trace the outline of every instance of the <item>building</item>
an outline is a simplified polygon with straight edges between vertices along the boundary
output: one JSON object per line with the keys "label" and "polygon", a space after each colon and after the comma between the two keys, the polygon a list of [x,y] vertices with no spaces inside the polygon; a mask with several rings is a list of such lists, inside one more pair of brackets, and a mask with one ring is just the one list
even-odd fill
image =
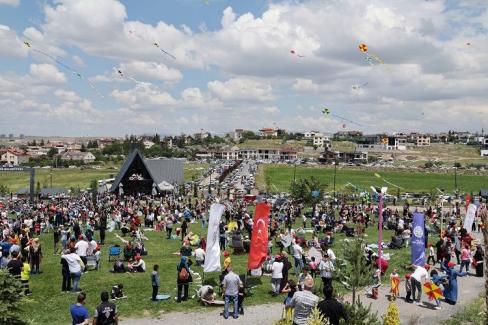
{"label": "building", "polygon": [[81,161],[86,164],[91,163],[93,163],[96,159],[96,157],[90,152],[83,152],[75,150],[71,150],[73,151],[68,151],[62,154],[61,156],[61,160],[68,161],[72,161],[70,160],[77,161]]}
{"label": "building", "polygon": [[10,165],[17,166],[28,162],[30,156],[28,155],[24,152],[19,150],[13,149],[8,149],[2,153],[0,157],[0,162],[4,164],[8,164]]}
{"label": "building", "polygon": [[481,152],[481,156],[484,157],[488,157],[488,149],[483,149],[479,152]]}
{"label": "building", "polygon": [[304,133],[304,138],[306,139],[310,139],[315,138],[313,137],[317,134],[320,134],[320,132],[318,131],[308,131]]}
{"label": "building", "polygon": [[243,133],[245,132],[244,129],[235,129],[233,135],[234,142],[235,141],[240,141],[242,138]]}
{"label": "building", "polygon": [[349,163],[364,164],[368,162],[368,153],[361,151],[347,152],[335,151],[325,150],[320,156],[318,160],[322,163],[331,163],[335,161]]}
{"label": "building", "polygon": [[143,143],[142,143],[145,149],[149,149],[156,144],[152,141],[148,140],[144,140]]}
{"label": "building", "polygon": [[321,133],[314,133],[312,137],[313,146],[315,146],[319,148],[329,148],[330,146],[330,137]]}
{"label": "building", "polygon": [[259,135],[262,137],[277,137],[286,134],[286,130],[277,128],[263,128],[259,130]]}
{"label": "building", "polygon": [[128,195],[144,194],[148,195],[163,191],[174,189],[174,185],[181,185],[184,183],[183,172],[183,161],[178,159],[170,159],[166,158],[160,159],[145,159],[138,149],[134,149],[130,154],[122,166],[111,187],[109,192]]}
{"label": "building", "polygon": [[412,139],[416,146],[420,147],[429,146],[430,146],[431,142],[431,139],[429,135],[414,133],[411,136]]}

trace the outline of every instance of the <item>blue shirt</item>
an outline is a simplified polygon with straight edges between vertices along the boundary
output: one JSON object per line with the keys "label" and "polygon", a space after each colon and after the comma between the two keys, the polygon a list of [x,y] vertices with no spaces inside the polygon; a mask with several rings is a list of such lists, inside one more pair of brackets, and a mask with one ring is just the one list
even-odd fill
{"label": "blue shirt", "polygon": [[72,304],[70,308],[70,312],[72,317],[73,322],[72,323],[73,325],[78,324],[83,322],[90,317],[87,309],[84,305]]}

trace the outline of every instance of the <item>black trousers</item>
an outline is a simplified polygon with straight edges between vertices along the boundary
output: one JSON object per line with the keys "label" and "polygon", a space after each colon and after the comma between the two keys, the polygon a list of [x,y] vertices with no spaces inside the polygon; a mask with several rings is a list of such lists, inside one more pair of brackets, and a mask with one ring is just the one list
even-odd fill
{"label": "black trousers", "polygon": [[166,228],[167,235],[167,239],[171,239],[172,228]]}
{"label": "black trousers", "polygon": [[84,264],[85,266],[83,270],[81,271],[83,272],[87,270],[87,260],[86,256],[80,256],[80,258]]}
{"label": "black trousers", "polygon": [[69,270],[67,270],[63,269],[62,272],[63,279],[62,280],[62,291],[70,291],[71,289],[71,278]]}
{"label": "black trousers", "polygon": [[431,259],[432,260],[432,264],[435,265],[435,260],[434,256],[429,256],[427,260],[427,264],[430,264]]}
{"label": "black trousers", "polygon": [[[187,300],[188,298],[188,294],[189,284],[187,283],[183,283],[185,284],[178,284],[177,287],[177,301],[179,302],[183,300]],[[183,290],[183,297],[181,296],[182,292],[182,288]]]}
{"label": "black trousers", "polygon": [[411,280],[412,288],[412,294],[413,300],[415,300],[418,302],[420,302],[422,291],[422,287],[421,283],[414,278],[412,276]]}
{"label": "black trousers", "polygon": [[155,301],[156,301],[156,295],[157,297],[159,287],[158,286],[154,286],[153,284],[152,289],[152,300]]}
{"label": "black trousers", "polygon": [[332,278],[330,278],[322,277],[323,284],[323,288],[328,287],[332,287]]}
{"label": "black trousers", "polygon": [[100,242],[103,246],[105,239],[105,230],[104,228],[100,228]]}

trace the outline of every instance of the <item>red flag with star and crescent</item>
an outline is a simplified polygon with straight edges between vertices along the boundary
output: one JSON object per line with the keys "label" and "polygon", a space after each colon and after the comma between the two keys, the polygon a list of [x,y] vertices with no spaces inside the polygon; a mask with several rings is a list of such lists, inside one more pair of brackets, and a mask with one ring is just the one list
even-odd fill
{"label": "red flag with star and crescent", "polygon": [[249,255],[248,260],[248,270],[260,268],[267,256],[268,246],[268,231],[270,208],[268,204],[264,203],[260,203],[256,205],[256,207],[253,222],[252,236]]}

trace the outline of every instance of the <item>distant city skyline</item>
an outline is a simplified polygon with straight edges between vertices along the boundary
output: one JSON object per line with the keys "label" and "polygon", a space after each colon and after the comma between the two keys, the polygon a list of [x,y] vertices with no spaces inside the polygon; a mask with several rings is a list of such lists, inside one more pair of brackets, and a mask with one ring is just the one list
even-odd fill
{"label": "distant city skyline", "polygon": [[[122,137],[127,134],[154,134],[171,135],[196,133],[203,129],[214,134],[222,134],[238,128],[254,130],[275,125],[294,132],[313,130],[329,133],[346,130],[360,130],[367,134],[386,132],[412,132],[435,133],[456,130],[479,132],[488,125],[488,1],[420,0],[362,2],[355,0],[333,1],[201,0],[161,1],[139,0],[58,0],[54,1],[0,0],[0,134],[20,134],[49,137],[110,136]],[[326,107],[331,114],[322,113]]]}

